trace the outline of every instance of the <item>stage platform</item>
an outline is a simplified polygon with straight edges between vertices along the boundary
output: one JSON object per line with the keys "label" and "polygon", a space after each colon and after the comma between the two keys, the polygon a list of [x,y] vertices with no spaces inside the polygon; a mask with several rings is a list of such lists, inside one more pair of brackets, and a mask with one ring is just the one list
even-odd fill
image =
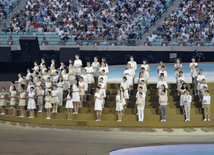
{"label": "stage platform", "polygon": [[[137,120],[135,98],[136,91],[137,85],[135,85],[134,90],[132,90],[130,98],[128,102],[127,109],[125,109],[123,117],[121,122],[116,122],[117,118],[117,114],[115,110],[115,97],[119,88],[119,84],[115,83],[108,83],[106,102],[100,122],[95,122],[95,113],[93,109],[94,105],[94,96],[88,96],[87,101],[82,104],[84,108],[80,108],[78,115],[73,115],[71,122],[67,120],[67,111],[65,108],[65,100],[63,106],[59,107],[58,114],[51,114],[51,120],[46,120],[46,109],[41,113],[37,113],[38,109],[36,110],[34,119],[28,118],[21,118],[17,117],[22,113],[19,110],[18,104],[16,105],[17,111],[17,116],[15,117],[11,116],[13,112],[12,109],[6,109],[6,116],[0,116],[0,120],[4,120],[9,121],[27,123],[42,124],[57,125],[76,126],[115,127],[177,127],[203,127],[214,126],[214,103],[212,100],[211,107],[211,122],[203,122],[203,110],[200,103],[198,97],[193,95],[193,100],[191,104],[191,122],[185,122],[185,116],[181,114],[179,99],[179,97],[176,92],[176,85],[173,83],[169,83],[168,96],[169,100],[168,101],[167,118],[167,122],[160,122],[160,114],[156,84],[148,84],[148,88],[146,100],[146,104],[144,112],[144,122],[138,122]],[[213,99],[214,87],[214,83],[209,83],[208,86]],[[192,94],[191,84],[187,84]],[[28,117],[29,116],[29,112],[26,112],[25,116]],[[7,103],[7,108],[10,108],[9,101]],[[18,95],[17,97],[17,104],[18,102]]]}

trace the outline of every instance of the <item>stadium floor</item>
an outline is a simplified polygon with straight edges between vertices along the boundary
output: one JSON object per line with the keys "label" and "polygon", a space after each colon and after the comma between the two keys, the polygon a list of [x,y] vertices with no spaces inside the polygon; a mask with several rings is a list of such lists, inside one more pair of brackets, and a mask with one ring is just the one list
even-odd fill
{"label": "stadium floor", "polygon": [[[123,66],[110,66],[109,69],[108,81],[115,82],[120,82],[122,81],[123,71],[124,71],[126,67],[125,65]],[[203,69],[204,73],[204,74],[206,77],[207,81],[214,81],[214,63],[203,63],[199,64],[199,69]],[[149,82],[157,82],[157,75],[158,77],[157,70],[157,66],[158,68],[159,64],[149,64],[150,66],[150,70],[149,74],[150,78],[149,77]],[[168,82],[175,82],[175,75],[174,68],[174,64],[165,64],[164,66],[166,67],[168,76],[167,79]],[[187,64],[182,64],[184,74],[186,82],[191,82],[190,72],[189,63]],[[140,65],[138,65],[138,67],[136,71],[136,78],[135,80],[136,82],[139,75],[138,75],[140,71]]]}
{"label": "stadium floor", "polygon": [[[176,145],[175,149],[178,144],[214,144],[214,127],[200,128],[130,128],[118,128],[96,127],[85,127],[63,126],[38,125],[34,124],[20,123],[0,121],[0,126],[1,130],[0,135],[0,141],[1,147],[0,154],[3,155],[108,155],[110,151],[126,148],[149,146]],[[178,152],[179,150],[181,155],[189,155],[186,148],[177,149]],[[212,151],[211,154],[203,153],[201,154],[205,155],[211,155],[214,153]],[[199,147],[200,150],[206,149],[203,147]],[[161,153],[163,151],[160,149],[156,149]],[[153,155],[151,152],[146,155]],[[169,154],[174,155],[174,153]]]}

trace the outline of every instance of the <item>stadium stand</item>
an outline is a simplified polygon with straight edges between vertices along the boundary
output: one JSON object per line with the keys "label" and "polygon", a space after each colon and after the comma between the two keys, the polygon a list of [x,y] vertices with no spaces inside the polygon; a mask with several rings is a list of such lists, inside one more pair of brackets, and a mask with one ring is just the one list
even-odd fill
{"label": "stadium stand", "polygon": [[213,26],[214,22],[213,13],[213,2],[211,1],[204,1],[196,0],[198,1],[190,0],[183,0],[178,6],[176,11],[172,11],[172,12],[169,16],[164,19],[162,26],[158,26],[156,30],[147,38],[149,39],[145,41],[144,45],[147,46],[213,46],[214,41],[213,38]]}
{"label": "stadium stand", "polygon": [[151,26],[162,16],[171,5],[173,1],[171,0],[161,0],[156,1],[152,0],[144,1],[118,1],[120,0],[113,1],[105,0],[91,1],[93,0],[85,1],[82,0],[78,1],[73,0],[63,1],[58,0],[56,1],[52,0],[48,1],[32,1],[30,0],[26,2],[25,8],[18,13],[14,14],[9,25],[6,23],[2,29],[0,44],[4,45],[8,44],[5,40],[9,39],[11,34],[14,44],[12,45],[19,45],[18,40],[21,35],[37,36],[41,45],[44,36],[48,42],[48,45],[58,45],[73,46],[77,45],[84,46],[96,45],[105,46],[127,46],[125,45],[133,46],[137,45],[137,40],[141,38],[142,35],[146,33]]}

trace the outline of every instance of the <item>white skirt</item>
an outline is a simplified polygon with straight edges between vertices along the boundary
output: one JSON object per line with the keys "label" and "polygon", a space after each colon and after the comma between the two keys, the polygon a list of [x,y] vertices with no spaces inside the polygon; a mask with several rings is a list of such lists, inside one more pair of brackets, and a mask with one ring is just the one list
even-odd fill
{"label": "white skirt", "polygon": [[52,104],[50,102],[46,102],[45,104],[45,108],[48,109],[48,108],[52,108]]}
{"label": "white skirt", "polygon": [[78,92],[74,92],[73,95],[72,101],[75,102],[80,102],[80,97]]}
{"label": "white skirt", "polygon": [[95,105],[94,110],[97,111],[102,111],[102,101],[98,99],[95,100]]}
{"label": "white skirt", "polygon": [[67,108],[73,108],[73,101],[71,100],[67,100],[66,103],[66,104],[65,108],[69,109]]}
{"label": "white skirt", "polygon": [[29,99],[27,109],[36,109],[36,107],[35,100],[33,99]]}
{"label": "white skirt", "polygon": [[6,106],[6,99],[0,99],[0,106]]}
{"label": "white skirt", "polygon": [[58,97],[55,97],[51,98],[51,103],[59,103],[59,98]]}
{"label": "white skirt", "polygon": [[16,103],[16,98],[11,98],[10,103],[10,105],[15,105]]}
{"label": "white skirt", "polygon": [[116,111],[122,111],[123,109],[123,104],[121,102],[117,102],[116,105]]}

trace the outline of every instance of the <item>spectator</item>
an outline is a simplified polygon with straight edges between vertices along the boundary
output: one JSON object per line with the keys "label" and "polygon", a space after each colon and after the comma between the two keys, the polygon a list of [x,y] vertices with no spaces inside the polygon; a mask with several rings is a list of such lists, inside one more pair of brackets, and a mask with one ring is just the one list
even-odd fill
{"label": "spectator", "polygon": [[44,36],[43,39],[41,43],[41,45],[48,45],[48,42]]}
{"label": "spectator", "polygon": [[64,36],[62,40],[66,42],[70,40],[70,36],[69,38],[67,33],[66,36]]}
{"label": "spectator", "polygon": [[13,40],[11,35],[7,42],[7,45],[13,45]]}
{"label": "spectator", "polygon": [[60,40],[58,43],[59,46],[64,46],[65,45],[65,41],[64,40],[63,41],[61,37]]}
{"label": "spectator", "polygon": [[156,39],[151,35],[153,34],[150,34],[150,36],[148,38],[149,41],[152,42]]}
{"label": "spectator", "polygon": [[144,41],[144,46],[151,46],[151,43],[147,37],[145,43]]}
{"label": "spectator", "polygon": [[9,32],[9,29],[6,25],[6,23],[4,23],[4,26],[3,26],[1,31],[4,32]]}
{"label": "spectator", "polygon": [[164,42],[163,40],[161,46],[168,46],[168,43],[167,38],[164,38]]}

